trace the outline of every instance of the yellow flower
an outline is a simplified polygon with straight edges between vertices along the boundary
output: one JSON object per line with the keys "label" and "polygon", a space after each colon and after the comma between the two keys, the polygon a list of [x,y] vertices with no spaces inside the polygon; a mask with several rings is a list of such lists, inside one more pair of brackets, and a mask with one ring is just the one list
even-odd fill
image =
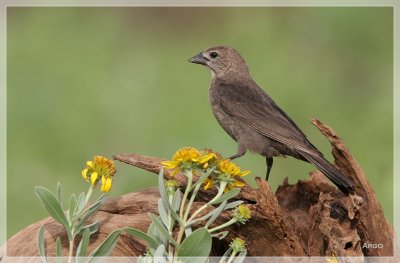
{"label": "yellow flower", "polygon": [[215,181],[213,177],[211,176],[207,177],[203,182],[204,186],[204,190],[206,190],[213,187],[215,183]]}
{"label": "yellow flower", "polygon": [[234,188],[240,188],[246,185],[245,184],[245,183],[241,181],[236,179],[236,177],[242,177],[247,175],[251,172],[249,170],[241,172],[241,169],[237,165],[233,163],[229,160],[221,160],[219,163],[218,168],[220,175],[218,176],[218,180],[227,182],[227,187],[226,185],[225,191],[228,191]]}
{"label": "yellow flower", "polygon": [[230,246],[235,253],[243,251],[246,249],[245,246],[245,241],[239,238],[235,238],[231,243]]}
{"label": "yellow flower", "polygon": [[241,172],[240,168],[235,164],[233,163],[228,159],[226,160],[221,160],[219,163],[219,167],[218,167],[221,172],[221,173],[225,174],[233,176],[231,177],[237,176],[242,177],[247,175],[251,172],[249,170]]}
{"label": "yellow flower", "polygon": [[250,209],[246,206],[242,204],[238,206],[237,206],[234,211],[233,216],[237,221],[244,224],[247,220],[251,218],[251,213]]}
{"label": "yellow flower", "polygon": [[172,169],[173,171],[170,176],[172,176],[183,170],[189,170],[195,168],[196,168],[199,163],[200,157],[200,152],[196,149],[192,147],[184,147],[186,148],[179,149],[174,155],[171,161],[164,161],[160,163],[167,169]]}
{"label": "yellow flower", "polygon": [[101,156],[94,156],[93,161],[87,161],[86,166],[82,171],[82,176],[88,183],[89,181],[94,188],[101,178],[101,186],[100,190],[103,192],[107,192],[111,189],[112,185],[112,179],[116,172],[116,169],[113,161]]}

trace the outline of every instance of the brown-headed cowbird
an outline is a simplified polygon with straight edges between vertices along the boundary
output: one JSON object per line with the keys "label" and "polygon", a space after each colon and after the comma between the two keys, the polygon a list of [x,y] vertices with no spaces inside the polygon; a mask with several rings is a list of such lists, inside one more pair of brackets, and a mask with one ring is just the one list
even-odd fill
{"label": "brown-headed cowbird", "polygon": [[344,193],[354,192],[354,185],[351,180],[344,176],[330,163],[325,159],[320,151],[308,141],[305,135],[295,123],[255,82],[250,75],[247,65],[239,53],[232,47],[220,46],[208,49],[191,58],[190,62],[207,66],[212,71],[212,79],[209,91],[209,98],[214,115],[221,126],[238,144],[237,153],[229,159],[234,159],[243,155],[249,150],[266,157],[267,170],[266,177],[267,181],[272,167],[274,156],[289,156],[312,163],[325,175]]}

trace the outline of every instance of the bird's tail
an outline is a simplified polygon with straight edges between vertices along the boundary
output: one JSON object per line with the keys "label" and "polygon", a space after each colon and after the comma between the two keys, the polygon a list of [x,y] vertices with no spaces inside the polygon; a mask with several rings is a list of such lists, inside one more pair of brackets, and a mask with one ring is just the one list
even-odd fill
{"label": "bird's tail", "polygon": [[348,178],[343,175],[339,172],[337,168],[336,168],[322,156],[319,156],[315,155],[299,150],[297,152],[306,159],[313,164],[329,179],[344,193],[346,194],[353,193],[355,189],[354,190],[354,185],[352,181]]}

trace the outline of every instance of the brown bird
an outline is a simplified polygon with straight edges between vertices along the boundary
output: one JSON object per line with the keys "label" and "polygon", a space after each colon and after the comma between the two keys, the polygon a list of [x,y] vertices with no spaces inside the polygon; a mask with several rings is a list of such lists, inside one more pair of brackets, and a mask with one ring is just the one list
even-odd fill
{"label": "brown bird", "polygon": [[287,155],[313,164],[344,193],[354,192],[354,185],[351,180],[344,176],[330,163],[324,158],[322,153],[313,145],[309,141],[305,135],[295,123],[255,82],[250,75],[247,65],[239,53],[231,47],[221,46],[208,49],[191,58],[189,62],[206,66],[212,71],[212,79],[209,91],[209,98],[214,115],[221,126],[238,144],[237,153],[229,158],[232,160],[243,155],[249,150],[266,157],[267,170],[266,175],[267,181],[273,164],[273,157]]}

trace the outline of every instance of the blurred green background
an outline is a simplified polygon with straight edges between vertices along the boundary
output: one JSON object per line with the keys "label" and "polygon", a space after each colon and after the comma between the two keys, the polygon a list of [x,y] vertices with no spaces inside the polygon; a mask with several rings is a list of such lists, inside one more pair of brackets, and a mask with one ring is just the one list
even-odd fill
{"label": "blurred green background", "polygon": [[[80,174],[86,160],[91,159],[94,154],[108,156],[118,153],[135,153],[170,158],[177,149],[183,146],[208,147],[229,156],[236,152],[236,145],[217,123],[212,114],[208,100],[208,88],[211,76],[207,69],[186,62],[190,57],[208,47],[224,44],[232,46],[239,50],[246,60],[254,78],[297,123],[320,150],[332,161],[329,143],[309,122],[314,116],[334,128],[343,138],[365,171],[375,190],[389,220],[393,223],[393,112],[393,8],[372,7],[344,8],[182,8],[80,8],[8,7],[7,12],[7,111],[8,155],[7,199],[8,238],[29,224],[48,216],[33,192],[34,185],[41,185],[54,190],[58,181],[62,183],[64,198],[73,192],[80,193],[88,188]],[[155,185],[157,176],[117,162],[118,172],[110,195],[115,196]],[[275,159],[270,182],[275,189],[287,175],[291,183],[306,177],[314,166],[291,158]],[[236,161],[242,168],[253,170],[247,181],[253,184],[253,176],[264,176],[266,167],[263,157],[249,154]]]}

